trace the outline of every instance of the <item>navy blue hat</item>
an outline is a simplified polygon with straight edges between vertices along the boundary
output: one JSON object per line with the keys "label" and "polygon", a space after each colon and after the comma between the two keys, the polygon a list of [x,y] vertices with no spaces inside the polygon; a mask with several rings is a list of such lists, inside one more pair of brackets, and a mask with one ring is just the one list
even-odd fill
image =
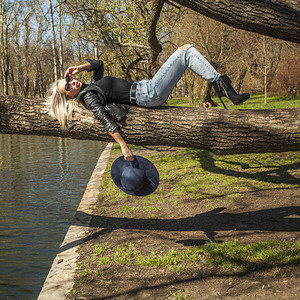
{"label": "navy blue hat", "polygon": [[144,196],[150,194],[155,191],[159,184],[159,174],[156,168],[153,163],[146,159],[140,156],[134,155],[134,161],[126,161],[123,156],[121,156],[115,160],[113,164],[112,163],[111,174],[112,178],[117,187],[126,193],[135,196]]}

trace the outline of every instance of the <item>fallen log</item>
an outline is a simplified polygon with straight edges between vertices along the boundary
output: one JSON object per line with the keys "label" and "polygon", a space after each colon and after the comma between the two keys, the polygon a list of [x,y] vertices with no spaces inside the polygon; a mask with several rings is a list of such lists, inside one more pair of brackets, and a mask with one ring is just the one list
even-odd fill
{"label": "fallen log", "polygon": [[[164,145],[205,149],[217,154],[230,154],[276,152],[296,151],[300,150],[300,108],[268,110],[207,109],[190,107],[164,107],[152,108],[131,107],[130,111],[121,123],[120,131],[127,143],[139,145]],[[93,118],[93,114],[82,106],[80,106],[68,131],[61,131],[58,122],[50,117],[46,104],[43,99],[35,99],[12,96],[0,96],[0,133],[13,134],[46,135],[78,139],[86,139],[104,141],[112,141],[112,139],[101,124]]]}

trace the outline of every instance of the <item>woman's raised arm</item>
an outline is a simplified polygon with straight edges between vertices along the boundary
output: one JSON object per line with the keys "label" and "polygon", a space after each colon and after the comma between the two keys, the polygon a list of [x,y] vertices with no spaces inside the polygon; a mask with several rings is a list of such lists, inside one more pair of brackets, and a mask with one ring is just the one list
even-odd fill
{"label": "woman's raised arm", "polygon": [[73,66],[68,68],[65,73],[65,77],[69,76],[73,76],[80,73],[80,72],[85,71],[90,71],[92,68],[91,64],[89,62],[78,66]]}

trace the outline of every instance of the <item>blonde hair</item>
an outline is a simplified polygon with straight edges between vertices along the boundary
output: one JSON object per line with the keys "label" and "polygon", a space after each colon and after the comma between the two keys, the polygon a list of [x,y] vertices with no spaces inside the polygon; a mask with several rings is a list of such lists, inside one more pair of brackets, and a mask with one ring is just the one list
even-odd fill
{"label": "blonde hair", "polygon": [[72,120],[73,114],[74,112],[78,110],[78,102],[72,99],[73,100],[67,100],[66,94],[58,92],[58,87],[59,79],[58,81],[53,83],[48,91],[46,101],[47,99],[50,115],[58,120],[62,129],[67,130]]}

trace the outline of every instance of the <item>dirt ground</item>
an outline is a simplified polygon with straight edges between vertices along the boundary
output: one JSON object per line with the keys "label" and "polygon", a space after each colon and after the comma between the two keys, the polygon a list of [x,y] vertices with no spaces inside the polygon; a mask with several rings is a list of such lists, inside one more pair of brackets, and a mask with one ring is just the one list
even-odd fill
{"label": "dirt ground", "polygon": [[[121,213],[104,213],[96,211],[91,223],[90,235],[87,242],[83,244],[80,251],[81,255],[79,262],[82,266],[77,275],[74,288],[69,299],[250,299],[300,299],[300,273],[299,266],[277,266],[258,264],[257,268],[245,272],[237,269],[232,269],[213,268],[205,263],[186,272],[179,274],[166,268],[152,268],[130,264],[111,264],[99,266],[91,257],[91,245],[109,245],[110,249],[115,249],[120,245],[134,243],[141,254],[148,254],[152,252],[163,253],[166,249],[185,250],[193,246],[200,246],[212,241],[220,243],[227,241],[237,240],[243,244],[264,241],[284,240],[294,242],[300,238],[300,191],[299,185],[294,188],[270,189],[259,190],[243,193],[240,201],[229,201],[221,196],[217,200],[225,205],[210,208],[205,201],[194,201],[184,194],[183,204],[176,211],[172,206],[169,210],[166,202],[159,219],[149,219],[139,211],[130,213],[130,217],[126,217]],[[147,157],[147,149],[139,150],[137,154]],[[98,205],[108,205],[102,197]],[[125,202],[132,203],[132,198],[128,198]],[[94,275],[97,270],[99,276]],[[160,185],[165,185],[162,180]]]}

